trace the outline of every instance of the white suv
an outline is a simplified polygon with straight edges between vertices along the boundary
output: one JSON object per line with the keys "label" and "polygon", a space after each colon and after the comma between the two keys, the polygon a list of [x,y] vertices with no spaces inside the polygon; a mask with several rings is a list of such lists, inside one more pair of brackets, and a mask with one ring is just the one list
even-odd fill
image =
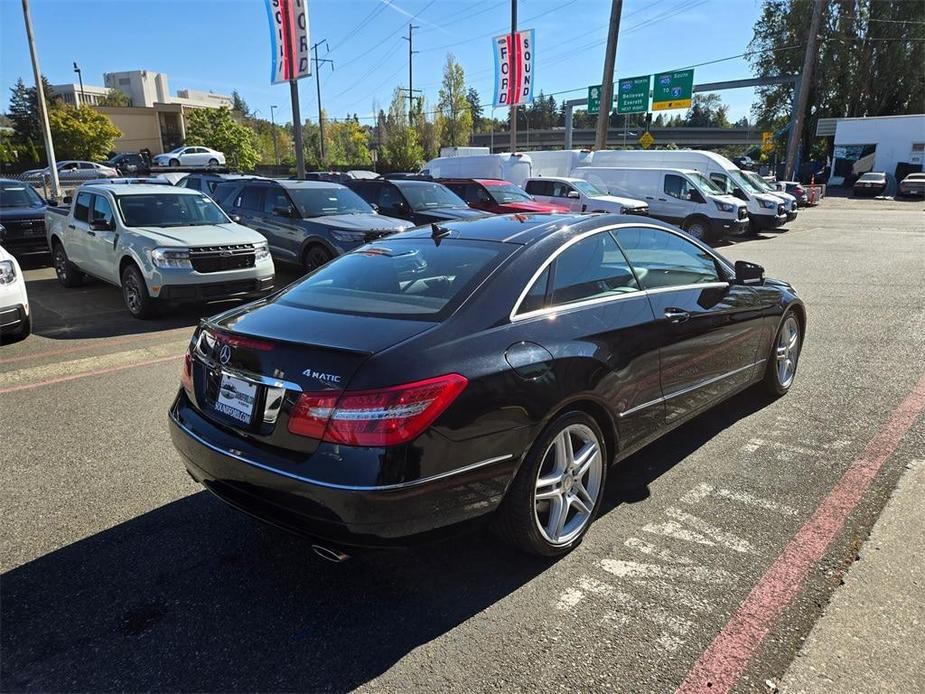
{"label": "white suv", "polygon": [[640,200],[612,195],[584,179],[565,177],[536,177],[527,179],[525,183],[525,190],[538,201],[563,205],[575,212],[607,212],[611,213],[648,215],[649,211],[647,203]]}

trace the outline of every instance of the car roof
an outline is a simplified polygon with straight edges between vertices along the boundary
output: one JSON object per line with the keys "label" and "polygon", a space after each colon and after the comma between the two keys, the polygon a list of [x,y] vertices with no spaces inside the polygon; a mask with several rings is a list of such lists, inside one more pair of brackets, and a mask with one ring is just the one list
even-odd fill
{"label": "car roof", "polygon": [[269,181],[278,184],[287,189],[338,189],[348,187],[335,182],[318,180],[286,180],[284,181]]}
{"label": "car roof", "polygon": [[202,195],[200,191],[160,184],[135,184],[131,185],[110,183],[105,183],[99,184],[91,183],[80,186],[81,192],[109,192],[115,195],[154,194],[168,194]]}

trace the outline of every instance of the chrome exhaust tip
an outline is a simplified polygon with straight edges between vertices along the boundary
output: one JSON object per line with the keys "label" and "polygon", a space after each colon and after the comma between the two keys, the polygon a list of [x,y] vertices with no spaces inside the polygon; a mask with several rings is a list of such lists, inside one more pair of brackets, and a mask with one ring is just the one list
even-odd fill
{"label": "chrome exhaust tip", "polygon": [[311,547],[315,554],[322,559],[335,563],[340,563],[350,559],[350,555],[347,554],[336,549],[321,545],[313,544]]}

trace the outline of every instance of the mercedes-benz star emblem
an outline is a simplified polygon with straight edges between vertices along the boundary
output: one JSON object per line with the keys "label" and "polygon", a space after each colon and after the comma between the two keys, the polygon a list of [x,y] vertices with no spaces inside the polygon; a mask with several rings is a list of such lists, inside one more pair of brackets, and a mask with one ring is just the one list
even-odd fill
{"label": "mercedes-benz star emblem", "polygon": [[221,347],[219,354],[219,359],[222,364],[226,364],[230,361],[231,355],[231,347],[226,344]]}

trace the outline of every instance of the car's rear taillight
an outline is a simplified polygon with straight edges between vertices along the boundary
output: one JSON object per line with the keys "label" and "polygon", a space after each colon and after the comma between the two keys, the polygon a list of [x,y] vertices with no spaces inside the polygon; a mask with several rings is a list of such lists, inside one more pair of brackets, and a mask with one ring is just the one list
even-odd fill
{"label": "car's rear taillight", "polygon": [[338,394],[322,393],[303,393],[290,414],[289,432],[318,439],[333,443],[367,446],[393,446],[411,441],[423,432],[455,399],[467,385],[467,379],[459,374],[447,375],[383,389],[356,391],[344,391]]}
{"label": "car's rear taillight", "polygon": [[192,367],[192,356],[188,351],[184,356],[183,370],[181,376],[181,382],[182,386],[187,393],[192,396],[193,392]]}

